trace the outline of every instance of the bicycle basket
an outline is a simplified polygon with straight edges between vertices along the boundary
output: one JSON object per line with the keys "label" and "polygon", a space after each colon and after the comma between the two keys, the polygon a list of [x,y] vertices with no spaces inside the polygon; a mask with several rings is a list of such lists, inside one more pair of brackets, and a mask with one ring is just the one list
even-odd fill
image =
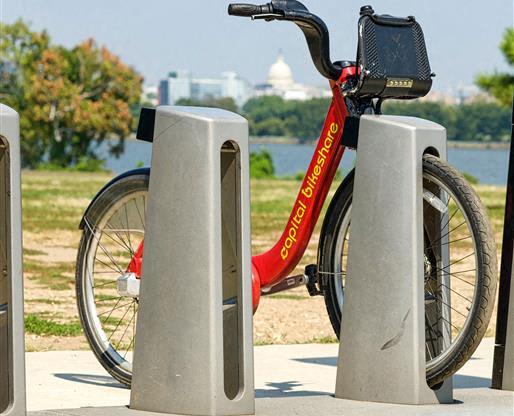
{"label": "bicycle basket", "polygon": [[387,15],[378,15],[370,13],[363,14],[359,21],[357,63],[359,70],[359,76],[357,84],[349,93],[358,97],[410,99],[425,96],[430,90],[432,83],[432,74],[427,54],[423,33],[421,27],[414,17],[400,18]]}

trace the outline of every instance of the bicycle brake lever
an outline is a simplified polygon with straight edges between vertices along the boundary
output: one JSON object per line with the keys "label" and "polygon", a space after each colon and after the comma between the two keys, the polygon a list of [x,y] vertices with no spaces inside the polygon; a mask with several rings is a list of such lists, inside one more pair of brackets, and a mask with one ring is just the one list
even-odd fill
{"label": "bicycle brake lever", "polygon": [[274,20],[278,18],[282,18],[283,17],[281,14],[271,13],[268,13],[264,14],[254,15],[250,18],[253,20],[263,20],[270,21]]}

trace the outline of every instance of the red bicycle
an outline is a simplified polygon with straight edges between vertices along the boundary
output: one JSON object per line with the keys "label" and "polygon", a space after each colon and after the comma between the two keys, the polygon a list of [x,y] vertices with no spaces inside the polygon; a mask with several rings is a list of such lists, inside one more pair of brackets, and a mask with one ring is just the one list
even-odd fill
{"label": "red bicycle", "polygon": [[[322,295],[335,333],[339,336],[344,295],[346,260],[350,238],[352,197],[354,174],[350,173],[341,183],[329,206],[320,235],[317,264],[307,266],[303,275],[290,276],[304,254],[346,147],[355,147],[359,116],[363,114],[380,114],[382,100],[390,98],[406,99],[426,95],[432,82],[421,28],[413,17],[401,18],[375,14],[370,6],[362,7],[359,23],[359,45],[357,62],[341,61],[333,63],[329,56],[329,33],[323,21],[299,2],[291,0],[276,0],[261,6],[234,4],[229,6],[229,14],[255,19],[292,21],[304,32],[315,67],[329,81],[333,96],[321,134],[283,234],[272,249],[252,258],[254,311],[258,306],[260,297],[305,284],[311,296]],[[448,231],[449,266],[441,268],[435,244],[425,231],[425,308],[451,308],[451,342],[435,355],[433,345],[441,325],[426,320],[427,383],[432,387],[459,369],[475,350],[485,333],[492,313],[497,280],[495,243],[485,210],[477,195],[460,173],[428,149],[424,158],[424,209],[447,212],[447,223],[441,226]],[[95,197],[87,209],[81,222],[83,233],[78,253],[76,272],[77,302],[86,337],[100,362],[113,377],[128,386],[131,381],[131,354],[134,344],[145,227],[145,206],[151,169],[145,168],[128,171],[109,182]],[[443,294],[437,277],[443,273],[449,276],[452,285]],[[402,203],[400,191],[391,197]]]}

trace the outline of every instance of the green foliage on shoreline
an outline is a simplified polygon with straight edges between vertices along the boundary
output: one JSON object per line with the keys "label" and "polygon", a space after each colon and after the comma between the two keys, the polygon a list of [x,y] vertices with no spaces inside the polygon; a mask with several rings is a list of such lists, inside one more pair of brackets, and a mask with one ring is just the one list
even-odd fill
{"label": "green foliage on shoreline", "polygon": [[238,107],[233,98],[229,97],[216,98],[208,97],[202,100],[190,99],[184,98],[177,100],[176,105],[189,106],[211,107],[224,109],[232,112],[239,113]]}
{"label": "green foliage on shoreline", "polygon": [[60,164],[57,164],[49,162],[45,163],[41,163],[36,166],[36,170],[41,171],[64,171],[75,172],[106,172],[110,171],[105,167],[105,160],[101,159],[91,158],[83,156],[78,158],[77,162],[73,165],[64,167]]}
{"label": "green foliage on shoreline", "polygon": [[276,96],[264,96],[250,99],[243,107],[243,115],[248,119],[250,127],[250,134],[256,136],[276,136],[293,137],[302,140],[311,140],[317,138],[330,104],[330,99],[313,99],[305,101],[286,101],[280,97]]}
{"label": "green foliage on shoreline", "polygon": [[142,78],[105,47],[97,44],[92,38],[70,48],[52,44],[47,32],[32,31],[24,21],[19,20],[11,24],[0,23],[0,101],[13,108],[20,114],[22,163],[24,167],[35,168],[44,163],[67,168],[82,163],[84,158],[97,160],[97,148],[100,143],[107,141],[111,155],[120,155],[124,149],[124,140],[131,132],[133,120],[131,108],[139,102],[142,90]]}
{"label": "green foliage on shoreline", "polygon": [[[510,108],[497,103],[480,101],[459,105],[449,105],[437,102],[391,100],[384,103],[383,114],[412,116],[431,120],[445,126],[448,131],[448,139],[456,141],[500,142],[509,140],[511,124],[511,112]],[[329,99],[314,99],[306,101],[286,101],[279,97],[273,96],[251,98],[243,108],[243,115],[248,119],[250,127],[250,134],[254,136],[280,136],[300,139],[300,141],[311,141],[317,139],[325,118],[329,103]]]}
{"label": "green foliage on shoreline", "polygon": [[254,179],[270,179],[275,177],[275,172],[271,154],[268,150],[264,149],[259,152],[252,152],[250,155],[250,177]]}
{"label": "green foliage on shoreline", "polygon": [[479,74],[476,81],[481,88],[491,94],[501,103],[506,106],[510,106],[512,102],[514,93],[514,28],[507,28],[505,32],[499,48],[504,56],[506,61],[510,67],[511,71],[507,72],[500,72],[496,71],[492,74]]}
{"label": "green foliage on shoreline", "polygon": [[511,108],[492,102],[478,101],[467,104],[454,105],[432,102],[415,101],[409,102],[403,101],[392,101],[384,103],[383,114],[411,116],[418,117],[433,121],[442,125],[447,129],[448,140],[459,141],[498,142],[509,140],[511,127]]}

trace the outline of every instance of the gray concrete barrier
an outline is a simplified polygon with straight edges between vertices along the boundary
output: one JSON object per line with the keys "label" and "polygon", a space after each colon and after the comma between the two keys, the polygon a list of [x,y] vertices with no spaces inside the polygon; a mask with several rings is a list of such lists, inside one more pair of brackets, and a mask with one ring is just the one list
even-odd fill
{"label": "gray concrete barrier", "polygon": [[224,110],[188,107],[158,107],[155,117],[151,173],[148,198],[145,243],[131,400],[131,409],[168,413],[195,415],[245,415],[254,413],[253,357],[252,320],[248,126],[244,118]]}
{"label": "gray concrete barrier", "polygon": [[[427,150],[437,153],[442,159],[446,159],[446,133],[444,128],[429,121],[407,117],[361,116],[352,207],[351,231],[341,333],[341,339],[335,397],[355,400],[407,404],[449,403],[453,402],[451,378],[438,391],[430,390],[426,382],[424,269],[424,253],[422,156]],[[439,218],[425,218],[425,224],[433,224],[430,231],[435,241],[441,236],[439,249],[440,269],[449,263],[444,229],[439,225],[447,223]],[[450,315],[448,306],[440,305],[446,320],[438,319],[437,310],[429,311],[441,326],[449,325]],[[450,339],[438,339],[435,348],[441,349]],[[448,273],[439,272],[437,279],[442,282],[449,279]],[[449,334],[451,330],[440,328],[443,334]]]}
{"label": "gray concrete barrier", "polygon": [[19,116],[14,110],[0,103],[0,416],[20,416],[25,415],[25,379],[24,346],[23,289],[22,256],[20,157]]}

